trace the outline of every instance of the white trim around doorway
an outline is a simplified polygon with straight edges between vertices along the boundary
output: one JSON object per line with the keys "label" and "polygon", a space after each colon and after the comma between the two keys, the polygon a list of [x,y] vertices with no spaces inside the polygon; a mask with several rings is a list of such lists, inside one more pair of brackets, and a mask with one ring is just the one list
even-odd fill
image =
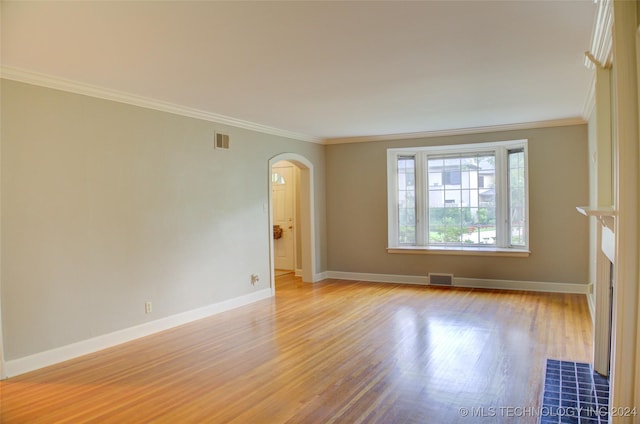
{"label": "white trim around doorway", "polygon": [[274,264],[274,243],[271,233],[273,226],[273,214],[272,181],[271,177],[273,165],[280,161],[285,160],[295,165],[299,170],[300,178],[299,195],[300,209],[300,215],[298,218],[298,224],[301,234],[301,249],[302,263],[301,274],[304,282],[314,282],[318,280],[315,274],[316,251],[315,247],[316,239],[315,235],[314,174],[313,164],[308,159],[301,155],[294,153],[281,153],[268,160],[268,198],[269,224],[268,228],[270,233],[269,240],[269,250],[271,277],[271,285],[272,291],[275,287]]}

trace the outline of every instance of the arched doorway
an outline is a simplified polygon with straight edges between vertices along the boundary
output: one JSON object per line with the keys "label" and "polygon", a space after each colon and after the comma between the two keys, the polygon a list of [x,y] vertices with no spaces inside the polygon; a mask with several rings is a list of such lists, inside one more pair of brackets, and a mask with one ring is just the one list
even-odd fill
{"label": "arched doorway", "polygon": [[[315,251],[314,210],[314,197],[313,164],[303,156],[293,153],[283,153],[273,157],[269,160],[268,171],[269,226],[270,232],[274,225],[273,202],[273,170],[276,163],[283,161],[287,161],[297,168],[299,172],[298,200],[299,204],[299,213],[297,217],[297,229],[300,234],[300,252],[301,274],[303,282],[313,282],[313,276],[315,272]],[[270,237],[270,255],[271,289],[275,290],[275,257],[274,238]]]}

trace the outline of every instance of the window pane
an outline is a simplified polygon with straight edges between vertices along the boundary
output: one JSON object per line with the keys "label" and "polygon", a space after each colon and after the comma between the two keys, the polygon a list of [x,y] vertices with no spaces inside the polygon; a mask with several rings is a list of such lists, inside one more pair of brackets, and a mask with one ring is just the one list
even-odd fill
{"label": "window pane", "polygon": [[495,223],[496,208],[494,184],[495,178],[495,156],[491,154],[471,154],[436,156],[429,156],[428,161],[429,231],[428,244],[470,245],[496,244]]}
{"label": "window pane", "polygon": [[461,184],[461,166],[460,157],[454,158],[448,158],[444,160],[443,178],[443,182],[445,186],[445,189],[453,189],[458,188]]}
{"label": "window pane", "polygon": [[445,194],[444,190],[434,189],[430,189],[429,192],[429,208],[439,208],[444,206],[445,204]]}
{"label": "window pane", "polygon": [[436,227],[440,227],[444,225],[443,221],[444,213],[444,208],[434,207],[433,208],[429,208],[429,222],[432,229]]}
{"label": "window pane", "polygon": [[399,157],[397,161],[398,176],[398,241],[402,244],[415,244],[416,240],[416,235],[415,176],[415,157]]}
{"label": "window pane", "polygon": [[509,150],[508,159],[508,166],[509,170],[508,174],[509,194],[509,224],[510,244],[514,246],[525,246],[527,242],[526,237],[526,202],[524,156],[524,149]]}
{"label": "window pane", "polygon": [[442,246],[448,249],[463,249],[467,246],[512,249],[519,250],[529,245],[527,160],[526,139],[513,141],[407,148],[387,150],[387,157],[390,163],[388,179],[389,185],[388,223],[390,237],[389,246]]}

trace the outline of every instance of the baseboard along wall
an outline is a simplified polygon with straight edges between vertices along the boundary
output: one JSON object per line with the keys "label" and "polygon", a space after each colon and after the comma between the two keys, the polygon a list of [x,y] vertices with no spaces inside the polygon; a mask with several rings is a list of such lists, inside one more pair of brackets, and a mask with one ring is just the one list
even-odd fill
{"label": "baseboard along wall", "polygon": [[[529,281],[507,280],[482,279],[454,277],[452,287],[459,287],[508,290],[517,290],[543,292],[555,292],[562,293],[587,294],[591,292],[591,285],[580,283],[562,283]],[[325,271],[326,278],[386,283],[397,283],[421,285],[429,285],[428,276],[379,274],[367,273],[361,273],[337,271]]]}
{"label": "baseboard along wall", "polygon": [[3,365],[4,378],[12,377],[52,365],[124,343],[194,321],[246,305],[271,297],[274,293],[272,289],[268,288],[235,298],[209,305],[142,324],[64,346],[17,359],[5,361]]}
{"label": "baseboard along wall", "polygon": [[[5,360],[3,366],[4,378],[12,377],[114,346],[197,320],[268,298],[274,295],[274,290],[267,288],[253,293],[192,310],[75,343],[13,360]],[[583,294],[587,295],[590,310],[593,316],[593,308],[591,296],[591,285],[589,284],[480,279],[454,277],[452,287],[459,287],[510,290]],[[325,271],[313,274],[313,282],[319,282],[329,278],[356,281],[428,285],[428,276],[344,272],[340,271]]]}

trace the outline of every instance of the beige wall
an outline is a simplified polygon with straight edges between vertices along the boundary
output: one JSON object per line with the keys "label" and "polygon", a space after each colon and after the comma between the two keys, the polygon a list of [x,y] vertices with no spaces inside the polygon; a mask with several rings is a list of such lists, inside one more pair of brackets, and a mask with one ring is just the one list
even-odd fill
{"label": "beige wall", "polygon": [[[268,286],[270,228],[263,206],[268,200],[268,158],[287,151],[307,157],[315,166],[316,272],[328,270],[389,274],[424,275],[429,272],[452,272],[459,277],[582,283],[588,282],[588,221],[576,213],[574,206],[588,204],[587,125],[437,138],[322,146],[103,100],[2,80],[1,212],[2,242],[1,294],[5,360],[15,359],[264,289]],[[393,147],[505,140],[527,138],[530,142],[531,256],[527,258],[492,258],[386,254],[386,148]],[[212,138],[215,130],[230,133],[232,148],[227,152],[212,149]],[[251,272],[263,276],[257,288],[250,285]],[[144,301],[153,301],[153,314],[144,315]]]}
{"label": "beige wall", "polygon": [[[295,152],[307,158],[315,166],[316,272],[326,270],[324,146],[283,138],[118,103],[10,81],[2,80],[2,146],[1,163],[2,250],[1,289],[5,360],[15,359],[265,289],[269,284],[269,242],[268,213],[263,209],[268,201],[268,159],[282,152]],[[231,134],[231,150],[223,151],[213,149],[213,135],[216,130]],[[257,273],[263,278],[256,288],[250,284],[250,274]],[[153,301],[153,314],[144,315],[144,301]]]}
{"label": "beige wall", "polygon": [[[328,270],[336,271],[404,275],[425,275],[430,272],[452,273],[457,277],[568,283],[588,283],[589,257],[589,235],[588,220],[577,213],[575,206],[589,204],[588,153],[587,125],[562,127],[384,142],[357,143],[327,146],[327,188]],[[526,258],[387,254],[387,240],[386,148],[521,139],[529,139],[530,207],[530,257]]]}

